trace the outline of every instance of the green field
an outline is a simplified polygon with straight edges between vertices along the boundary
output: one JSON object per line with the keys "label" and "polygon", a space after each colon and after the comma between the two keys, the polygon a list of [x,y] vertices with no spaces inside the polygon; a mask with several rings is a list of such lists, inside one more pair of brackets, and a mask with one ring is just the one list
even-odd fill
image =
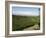
{"label": "green field", "polygon": [[[26,28],[34,26],[36,24],[38,24],[38,27],[40,27],[40,17],[38,16],[22,16],[12,15],[12,31],[20,31]],[[40,30],[38,29],[33,29],[36,30]]]}

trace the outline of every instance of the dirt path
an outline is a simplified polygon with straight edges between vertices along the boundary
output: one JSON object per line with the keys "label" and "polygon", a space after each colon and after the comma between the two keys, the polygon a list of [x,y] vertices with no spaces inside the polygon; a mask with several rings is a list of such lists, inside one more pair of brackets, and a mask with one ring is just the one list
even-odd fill
{"label": "dirt path", "polygon": [[31,30],[39,29],[39,26],[37,25],[33,25],[35,26],[29,27],[23,30],[24,31],[28,30],[26,31]]}

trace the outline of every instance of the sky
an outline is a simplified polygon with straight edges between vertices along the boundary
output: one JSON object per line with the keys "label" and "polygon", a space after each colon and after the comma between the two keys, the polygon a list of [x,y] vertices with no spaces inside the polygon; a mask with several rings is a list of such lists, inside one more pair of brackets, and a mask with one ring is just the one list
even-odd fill
{"label": "sky", "polygon": [[13,5],[12,10],[12,15],[16,15],[27,16],[38,16],[39,14],[39,8],[33,7],[14,7]]}

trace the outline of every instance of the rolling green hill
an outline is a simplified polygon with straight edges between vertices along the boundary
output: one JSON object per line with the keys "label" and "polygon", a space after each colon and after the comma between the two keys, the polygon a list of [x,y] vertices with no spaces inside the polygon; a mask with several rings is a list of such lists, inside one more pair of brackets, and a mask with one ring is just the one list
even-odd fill
{"label": "rolling green hill", "polygon": [[15,31],[19,31],[29,27],[35,26],[33,25],[38,24],[40,28],[40,17],[38,16],[20,16],[12,15],[12,30]]}

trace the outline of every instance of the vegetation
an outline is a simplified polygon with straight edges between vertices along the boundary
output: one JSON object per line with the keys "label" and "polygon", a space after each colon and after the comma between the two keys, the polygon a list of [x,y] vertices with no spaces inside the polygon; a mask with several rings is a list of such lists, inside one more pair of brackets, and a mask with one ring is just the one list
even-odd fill
{"label": "vegetation", "polygon": [[40,17],[38,16],[20,16],[12,15],[12,30],[15,31],[19,31],[25,29],[25,28],[35,26],[33,25],[38,24],[40,28]]}

